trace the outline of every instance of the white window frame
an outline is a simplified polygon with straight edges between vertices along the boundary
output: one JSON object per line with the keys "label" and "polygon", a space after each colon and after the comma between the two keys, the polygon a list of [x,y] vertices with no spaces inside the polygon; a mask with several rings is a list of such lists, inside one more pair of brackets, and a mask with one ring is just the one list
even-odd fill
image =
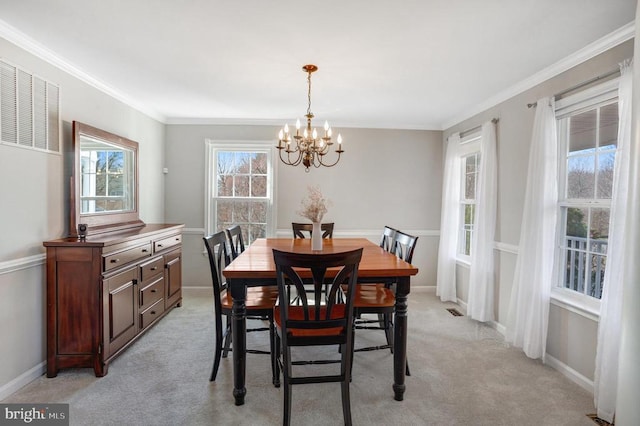
{"label": "white window frame", "polygon": [[[465,205],[472,204],[475,206],[477,200],[468,200],[464,198],[465,194],[466,172],[465,158],[478,154],[481,160],[481,132],[478,130],[465,135],[461,137],[459,150],[460,164],[460,174],[461,178],[458,229],[457,260],[469,266],[472,260],[473,252],[468,255],[464,253],[465,234],[464,225]],[[471,236],[471,242],[473,238],[473,230]],[[478,175],[480,170],[478,167],[477,173]],[[477,178],[476,180],[476,190],[477,188]]]}
{"label": "white window frame", "polygon": [[[218,151],[255,152],[259,152],[267,154],[267,200],[268,198],[266,236],[271,237],[275,236],[276,220],[277,216],[276,211],[276,186],[275,184],[277,177],[276,157],[274,151],[275,142],[271,141],[218,141],[210,139],[205,139],[205,166],[206,171],[205,192],[205,218],[204,229],[206,236],[216,232],[216,213],[215,208],[217,196],[217,185],[215,185],[217,173],[217,163],[215,160]],[[255,197],[250,199],[255,201]]]}
{"label": "white window frame", "polygon": [[554,267],[554,279],[551,291],[552,302],[557,305],[596,321],[599,317],[601,301],[596,298],[564,287],[564,255],[565,248],[564,239],[566,219],[562,210],[569,207],[605,207],[610,208],[611,200],[607,199],[588,199],[583,202],[565,198],[567,179],[566,161],[568,154],[568,150],[566,134],[567,130],[561,121],[562,119],[618,101],[618,85],[619,79],[613,79],[557,101],[555,105],[555,113],[558,124],[558,195],[558,216],[556,238],[556,249]]}

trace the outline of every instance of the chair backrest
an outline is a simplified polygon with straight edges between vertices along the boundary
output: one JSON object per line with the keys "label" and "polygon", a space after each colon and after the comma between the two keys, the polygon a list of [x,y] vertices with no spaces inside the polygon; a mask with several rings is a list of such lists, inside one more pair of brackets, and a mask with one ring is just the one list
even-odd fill
{"label": "chair backrest", "polygon": [[[306,238],[304,232],[308,232],[309,239],[311,237],[313,224],[309,223],[297,223],[293,222],[292,227],[294,238]],[[334,223],[322,223],[321,226],[322,234],[322,238],[333,238]]]}
{"label": "chair backrest", "polygon": [[394,245],[395,239],[395,235],[397,231],[396,229],[388,226],[385,226],[382,233],[381,240],[379,245],[386,251],[394,253],[395,249]]}
{"label": "chair backrest", "polygon": [[225,230],[228,239],[229,245],[231,252],[231,260],[235,259],[240,253],[244,252],[245,247],[242,234],[242,230],[239,225],[235,225],[232,227]]}
{"label": "chair backrest", "polygon": [[[283,339],[288,335],[287,329],[297,329],[333,331],[344,338],[351,338],[353,313],[353,304],[358,268],[361,259],[363,248],[347,252],[323,254],[304,254],[285,252],[273,250],[279,294],[279,305]],[[308,299],[305,285],[310,285],[309,277],[313,281],[313,302]],[[299,301],[291,301],[289,294],[289,286],[295,287],[299,296]],[[303,315],[289,318],[289,307],[298,310],[302,310]],[[340,268],[337,272],[332,271],[335,275],[327,276],[327,268]],[[314,332],[309,332],[309,344],[313,344]],[[342,284],[347,286],[346,298],[342,292]],[[323,296],[323,290],[328,284],[327,297]]]}
{"label": "chair backrest", "polygon": [[394,252],[398,257],[407,262],[411,264],[416,243],[419,237],[410,235],[400,231],[396,231],[394,241]]}
{"label": "chair backrest", "polygon": [[208,255],[214,292],[214,302],[216,313],[220,312],[221,306],[220,293],[226,289],[227,285],[222,275],[222,270],[230,261],[229,255],[227,249],[227,238],[224,231],[219,232],[203,238]]}

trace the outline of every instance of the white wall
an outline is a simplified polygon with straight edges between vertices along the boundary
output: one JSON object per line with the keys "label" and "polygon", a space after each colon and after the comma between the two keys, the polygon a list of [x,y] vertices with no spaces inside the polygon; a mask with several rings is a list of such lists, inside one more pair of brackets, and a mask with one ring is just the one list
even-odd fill
{"label": "white wall", "polygon": [[[301,166],[293,167],[277,162],[277,223],[278,235],[291,235],[291,222],[304,220],[295,214],[308,185],[318,184],[333,204],[324,221],[335,221],[335,236],[361,236],[369,238],[377,243],[383,226],[388,225],[414,233],[419,237],[413,263],[421,270],[412,283],[419,286],[435,286],[435,268],[440,217],[442,161],[441,131],[350,129],[340,129],[344,139],[344,153],[338,165],[332,168],[313,169],[307,174]],[[208,266],[203,255],[205,176],[205,138],[220,141],[232,141],[271,140],[275,147],[278,128],[269,126],[167,125],[167,139],[166,214],[167,221],[185,223],[186,229],[184,241],[184,284],[188,286],[210,286]]]}
{"label": "white wall", "polygon": [[[450,134],[472,128],[492,118],[499,118],[497,129],[498,163],[498,209],[496,239],[499,248],[496,252],[496,287],[495,310],[498,328],[502,328],[507,315],[519,240],[526,182],[531,135],[535,110],[526,106],[544,96],[551,96],[570,87],[617,68],[619,63],[633,55],[633,41],[628,41],[601,54],[569,70],[444,131],[443,143]],[[592,386],[595,358],[597,323],[592,316],[585,316],[555,304],[550,309],[547,353],[555,366],[586,387]],[[457,287],[462,303],[466,303],[468,294],[468,273],[459,274]]]}
{"label": "white wall", "polygon": [[[69,178],[71,163],[69,154],[51,154],[0,144],[0,324],[0,395],[0,399],[42,372],[46,355],[46,325],[45,321],[46,303],[43,241],[67,236],[68,230]],[[62,144],[64,151],[69,151],[71,144],[71,121],[77,120],[140,142],[140,216],[146,222],[164,222],[164,190],[162,168],[164,157],[164,125],[154,120],[5,40],[0,37],[0,54],[2,59],[60,86],[60,108],[62,123]]]}

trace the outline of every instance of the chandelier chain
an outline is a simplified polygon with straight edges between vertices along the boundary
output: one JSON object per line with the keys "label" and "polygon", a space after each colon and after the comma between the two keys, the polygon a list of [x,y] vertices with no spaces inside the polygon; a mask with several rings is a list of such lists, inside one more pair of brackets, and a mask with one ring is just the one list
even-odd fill
{"label": "chandelier chain", "polygon": [[307,79],[308,81],[308,101],[307,116],[311,115],[311,109],[310,111],[311,103],[311,73],[309,70]]}

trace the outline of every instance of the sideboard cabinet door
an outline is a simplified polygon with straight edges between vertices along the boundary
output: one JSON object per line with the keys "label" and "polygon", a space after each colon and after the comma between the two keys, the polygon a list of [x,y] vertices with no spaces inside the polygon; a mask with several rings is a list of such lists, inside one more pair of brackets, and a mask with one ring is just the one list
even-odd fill
{"label": "sideboard cabinet door", "polygon": [[124,271],[104,280],[103,285],[104,297],[103,295],[104,310],[104,328],[105,346],[104,357],[107,358],[115,353],[134,337],[137,333],[138,329],[136,321],[138,300],[137,283],[138,285],[137,268],[132,267]]}
{"label": "sideboard cabinet door", "polygon": [[165,270],[166,302],[167,307],[172,305],[181,300],[182,274],[181,265],[181,250],[179,249],[171,252],[165,255]]}

